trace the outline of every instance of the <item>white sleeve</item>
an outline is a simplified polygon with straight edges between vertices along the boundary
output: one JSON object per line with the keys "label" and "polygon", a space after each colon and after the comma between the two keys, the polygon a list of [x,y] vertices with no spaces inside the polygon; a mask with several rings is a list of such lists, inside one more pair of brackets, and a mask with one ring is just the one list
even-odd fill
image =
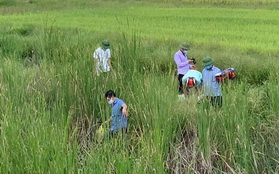
{"label": "white sleeve", "polygon": [[93,58],[98,59],[98,53],[96,49],[93,54]]}
{"label": "white sleeve", "polygon": [[111,54],[110,49],[107,49],[107,54],[109,59],[111,56]]}

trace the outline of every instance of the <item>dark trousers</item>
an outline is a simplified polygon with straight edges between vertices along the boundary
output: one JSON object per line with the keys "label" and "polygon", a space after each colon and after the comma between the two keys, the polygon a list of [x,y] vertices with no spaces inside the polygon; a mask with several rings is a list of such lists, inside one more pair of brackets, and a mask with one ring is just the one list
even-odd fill
{"label": "dark trousers", "polygon": [[182,79],[184,75],[182,74],[178,74],[178,79],[179,85],[178,90],[179,94],[183,94],[183,88]]}
{"label": "dark trousers", "polygon": [[213,107],[217,108],[221,108],[222,106],[222,96],[216,96],[212,97],[208,97],[206,98],[210,99],[210,103]]}

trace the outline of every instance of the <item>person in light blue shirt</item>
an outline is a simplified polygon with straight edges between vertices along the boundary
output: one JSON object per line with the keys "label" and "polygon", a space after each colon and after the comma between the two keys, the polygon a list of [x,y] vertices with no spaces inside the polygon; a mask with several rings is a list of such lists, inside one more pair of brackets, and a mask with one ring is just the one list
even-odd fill
{"label": "person in light blue shirt", "polygon": [[208,56],[207,56],[203,58],[203,66],[205,67],[202,72],[203,87],[205,90],[205,94],[208,99],[209,99],[212,106],[217,107],[221,107],[222,105],[222,100],[221,83],[220,83],[217,81],[215,76],[216,74],[221,72],[221,70],[213,65],[214,59]]}
{"label": "person in light blue shirt", "polygon": [[201,88],[202,82],[202,73],[198,71],[196,67],[193,65],[192,65],[189,71],[183,76],[182,80],[184,95],[186,98],[189,94],[190,88],[193,88],[193,86],[196,90],[197,93]]}
{"label": "person in light blue shirt", "polygon": [[110,90],[106,92],[105,96],[108,102],[108,104],[112,105],[111,120],[111,125],[110,130],[112,137],[113,135],[118,133],[119,129],[121,129],[122,133],[123,134],[127,132],[127,125],[128,127],[127,120],[127,114],[128,114],[127,110],[127,106],[124,101],[116,97],[116,95],[114,91]]}

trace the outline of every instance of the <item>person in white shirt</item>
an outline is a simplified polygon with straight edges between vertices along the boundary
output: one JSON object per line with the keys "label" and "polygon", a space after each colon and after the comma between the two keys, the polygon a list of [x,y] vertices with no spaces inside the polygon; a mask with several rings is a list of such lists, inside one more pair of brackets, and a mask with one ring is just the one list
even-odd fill
{"label": "person in white shirt", "polygon": [[110,43],[106,40],[105,40],[100,43],[100,47],[95,50],[93,54],[93,58],[94,58],[96,62],[95,65],[96,65],[95,68],[97,76],[98,76],[103,72],[109,72],[111,68],[111,62],[110,60],[111,56],[110,47]]}

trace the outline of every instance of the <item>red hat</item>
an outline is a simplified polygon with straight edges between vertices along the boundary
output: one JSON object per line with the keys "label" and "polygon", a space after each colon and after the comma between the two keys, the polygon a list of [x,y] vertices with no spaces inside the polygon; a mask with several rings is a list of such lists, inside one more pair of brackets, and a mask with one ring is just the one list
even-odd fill
{"label": "red hat", "polygon": [[187,87],[194,87],[196,84],[195,79],[193,77],[189,77],[187,80]]}

